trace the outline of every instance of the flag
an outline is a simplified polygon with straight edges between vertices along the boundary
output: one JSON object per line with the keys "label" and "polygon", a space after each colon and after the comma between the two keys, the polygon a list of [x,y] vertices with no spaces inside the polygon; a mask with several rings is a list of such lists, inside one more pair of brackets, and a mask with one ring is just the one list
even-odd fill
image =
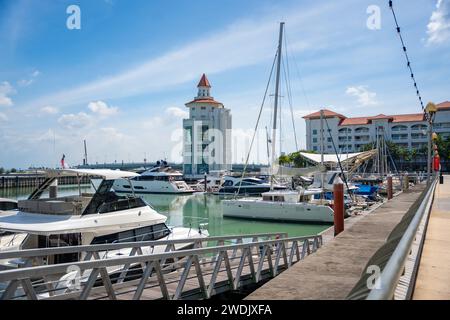
{"label": "flag", "polygon": [[61,161],[61,168],[64,169],[65,167],[65,154],[63,154]]}

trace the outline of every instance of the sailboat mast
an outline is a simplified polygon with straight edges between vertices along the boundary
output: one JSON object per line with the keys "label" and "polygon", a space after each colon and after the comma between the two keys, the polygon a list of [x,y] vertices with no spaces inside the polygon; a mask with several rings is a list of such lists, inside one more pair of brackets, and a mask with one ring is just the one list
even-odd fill
{"label": "sailboat mast", "polygon": [[279,96],[280,71],[281,63],[282,49],[284,22],[280,23],[279,39],[277,57],[277,68],[276,77],[275,92],[274,111],[273,120],[272,143],[272,164],[271,189],[273,189],[274,172],[274,167],[276,159],[276,140],[277,116]]}

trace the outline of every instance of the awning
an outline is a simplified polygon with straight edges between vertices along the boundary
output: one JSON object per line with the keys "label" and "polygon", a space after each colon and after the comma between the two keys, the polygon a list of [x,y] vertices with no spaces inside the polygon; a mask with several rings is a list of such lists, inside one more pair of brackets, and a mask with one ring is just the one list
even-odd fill
{"label": "awning", "polygon": [[106,180],[113,180],[125,178],[130,178],[135,177],[140,175],[133,172],[117,170],[103,169],[51,169],[45,171],[47,177],[52,178],[52,177],[75,176],[101,177]]}
{"label": "awning", "polygon": [[[333,163],[337,164],[339,160],[342,162],[349,160],[350,162],[352,159],[367,153],[365,152],[358,152],[360,153],[336,154],[324,154],[324,163]],[[300,154],[305,158],[312,162],[316,164],[320,164],[321,162],[321,154],[318,154],[301,152]]]}

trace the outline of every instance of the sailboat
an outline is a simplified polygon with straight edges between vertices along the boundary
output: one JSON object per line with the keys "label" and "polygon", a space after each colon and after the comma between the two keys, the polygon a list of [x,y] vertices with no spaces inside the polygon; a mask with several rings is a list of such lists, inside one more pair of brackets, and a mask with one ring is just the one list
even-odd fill
{"label": "sailboat", "polygon": [[275,150],[279,93],[280,78],[284,22],[280,23],[279,39],[277,55],[277,64],[275,90],[272,142],[272,166],[270,183],[271,185],[271,190],[262,194],[262,198],[258,199],[250,199],[250,198],[226,200],[222,200],[223,210],[223,216],[227,217],[294,222],[323,223],[333,223],[334,219],[334,214],[333,210],[329,205],[325,205],[314,203],[314,195],[319,191],[297,190],[293,191],[287,190],[274,190],[274,176],[276,165],[276,154]]}

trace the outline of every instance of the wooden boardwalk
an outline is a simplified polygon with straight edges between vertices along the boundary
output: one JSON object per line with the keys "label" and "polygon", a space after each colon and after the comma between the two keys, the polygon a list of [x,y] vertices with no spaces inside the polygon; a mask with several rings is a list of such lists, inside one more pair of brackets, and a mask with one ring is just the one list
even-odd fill
{"label": "wooden boardwalk", "polygon": [[419,267],[415,289],[413,295],[413,300],[426,300],[430,299],[445,300],[450,300],[450,176],[445,176],[443,185],[437,184],[434,201],[426,234],[425,241]]}
{"label": "wooden boardwalk", "polygon": [[368,261],[385,242],[387,238],[394,228],[400,221],[425,188],[425,184],[419,184],[382,205],[369,214],[353,221],[351,226],[347,226],[344,232],[324,245],[319,251],[296,264],[249,295],[246,299],[285,299],[289,300],[296,299],[300,300],[311,299],[319,300],[324,299],[345,299],[349,293],[359,280]]}

